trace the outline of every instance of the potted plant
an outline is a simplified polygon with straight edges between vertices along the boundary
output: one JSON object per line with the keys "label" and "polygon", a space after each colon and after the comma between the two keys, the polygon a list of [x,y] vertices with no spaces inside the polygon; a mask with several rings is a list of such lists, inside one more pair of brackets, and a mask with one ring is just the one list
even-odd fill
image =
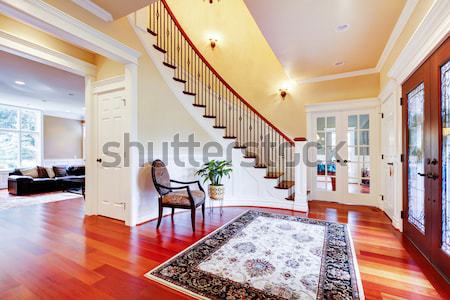
{"label": "potted plant", "polygon": [[203,181],[205,184],[208,180],[210,183],[208,190],[209,192],[209,197],[214,200],[224,200],[224,187],[222,183],[222,179],[225,175],[229,178],[232,171],[232,166],[231,161],[225,161],[227,160],[220,161],[212,160],[207,163],[205,163],[203,167],[195,173],[204,179]]}

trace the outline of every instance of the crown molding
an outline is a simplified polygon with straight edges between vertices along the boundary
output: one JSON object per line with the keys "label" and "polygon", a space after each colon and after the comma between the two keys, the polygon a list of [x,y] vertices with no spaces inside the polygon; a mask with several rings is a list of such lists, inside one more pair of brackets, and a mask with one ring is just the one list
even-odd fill
{"label": "crown molding", "polygon": [[401,13],[399,18],[396,23],[393,30],[383,51],[381,55],[377,64],[376,69],[380,72],[384,65],[388,57],[396,43],[399,37],[403,31],[414,10],[418,4],[419,0],[407,0],[407,1]]}
{"label": "crown molding", "polygon": [[96,66],[63,53],[47,48],[35,43],[28,41],[0,29],[0,50],[22,57],[60,69],[82,76],[96,76]]}
{"label": "crown molding", "polygon": [[370,69],[366,69],[349,72],[330,75],[320,76],[302,80],[297,80],[298,85],[299,84],[307,84],[334,80],[353,77],[368,75],[378,73],[379,71],[375,68],[368,68]]}
{"label": "crown molding", "polygon": [[71,1],[89,12],[94,15],[106,22],[110,22],[114,20],[111,14],[107,11],[90,0],[73,0]]}
{"label": "crown molding", "polygon": [[41,0],[0,0],[0,12],[22,22],[27,23],[66,41],[124,64],[132,63],[137,65],[140,53],[106,34],[88,25]]}
{"label": "crown molding", "polygon": [[360,99],[356,99],[339,101],[324,102],[320,103],[309,104],[305,104],[305,112],[308,113],[316,112],[337,111],[346,111],[358,109],[365,109],[369,108],[378,107],[380,103],[378,98],[364,98]]}
{"label": "crown molding", "polygon": [[394,79],[399,83],[403,83],[432,52],[449,36],[450,30],[450,1],[446,0],[436,0],[404,48],[396,61],[388,73],[388,76]]}

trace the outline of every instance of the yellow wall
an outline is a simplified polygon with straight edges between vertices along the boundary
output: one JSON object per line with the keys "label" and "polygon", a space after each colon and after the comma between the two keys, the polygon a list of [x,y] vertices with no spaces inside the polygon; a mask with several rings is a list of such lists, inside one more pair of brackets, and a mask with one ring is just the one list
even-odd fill
{"label": "yellow wall", "polygon": [[433,4],[434,0],[420,0],[417,5],[413,13],[407,23],[404,29],[396,42],[383,67],[380,74],[380,81],[381,91],[389,81],[388,75],[387,75],[389,71],[408,42],[417,28],[420,24]]}
{"label": "yellow wall", "polygon": [[[289,81],[283,68],[262,34],[246,6],[242,0],[232,0],[222,1],[216,5],[207,5],[202,1],[188,1],[166,0],[184,29],[197,47],[218,72],[249,102],[259,111],[283,131],[293,137],[306,135],[306,118],[304,112],[304,104],[319,102],[351,99],[373,97],[379,94],[379,75],[377,74],[349,79],[344,79],[317,83],[292,86],[285,101],[282,101],[278,93],[278,89]],[[208,46],[210,36],[217,36],[218,40],[217,47],[213,50]]]}
{"label": "yellow wall", "polygon": [[43,46],[56,51],[64,53],[84,61],[94,64],[95,62],[95,54],[92,53],[84,49],[79,48],[54,37],[48,34],[38,30],[25,24],[18,22],[4,15],[0,14],[0,29],[8,33],[31,42],[40,44]]}

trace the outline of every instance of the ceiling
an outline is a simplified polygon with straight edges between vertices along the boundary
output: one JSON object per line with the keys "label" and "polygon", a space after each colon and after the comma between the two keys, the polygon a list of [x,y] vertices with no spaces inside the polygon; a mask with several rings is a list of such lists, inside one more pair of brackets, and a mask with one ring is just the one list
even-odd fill
{"label": "ceiling", "polygon": [[[300,81],[323,76],[375,68],[407,0],[285,0],[281,1],[265,0],[244,0],[260,29],[277,57],[284,67],[291,79]],[[337,27],[344,24],[349,24],[348,30],[338,31]],[[339,62],[343,62],[343,65],[335,66]]]}
{"label": "ceiling", "polygon": [[[30,60],[1,51],[0,52],[0,103],[34,108],[42,110],[46,114],[68,117],[79,119],[83,118],[84,112],[84,78],[80,76],[49,66]],[[18,85],[14,81],[22,81],[26,85]]]}
{"label": "ceiling", "polygon": [[149,5],[157,0],[125,0],[127,1],[121,0],[90,0],[94,3],[102,8],[108,12],[112,15],[113,19],[116,19],[125,16],[142,8]]}

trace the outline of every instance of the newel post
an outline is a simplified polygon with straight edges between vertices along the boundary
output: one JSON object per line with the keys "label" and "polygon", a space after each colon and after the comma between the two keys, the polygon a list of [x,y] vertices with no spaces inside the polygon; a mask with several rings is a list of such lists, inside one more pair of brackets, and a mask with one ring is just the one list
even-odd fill
{"label": "newel post", "polygon": [[294,209],[299,211],[308,212],[307,189],[307,167],[306,163],[307,153],[307,148],[306,146],[307,142],[306,138],[294,138],[295,146],[295,155],[296,159],[295,172],[295,194]]}

